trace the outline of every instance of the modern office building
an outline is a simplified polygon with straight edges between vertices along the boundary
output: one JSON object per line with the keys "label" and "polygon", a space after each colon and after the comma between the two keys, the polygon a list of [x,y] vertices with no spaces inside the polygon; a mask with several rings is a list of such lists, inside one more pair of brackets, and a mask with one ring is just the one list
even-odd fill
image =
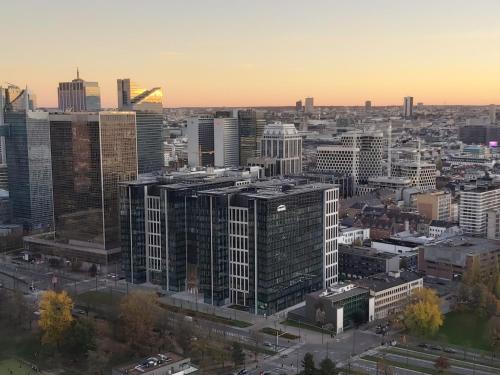
{"label": "modern office building", "polygon": [[478,187],[472,190],[468,190],[460,191],[459,216],[459,225],[465,234],[476,236],[487,236],[488,218],[488,211],[500,209],[500,186],[485,186],[483,187]]}
{"label": "modern office building", "polygon": [[420,191],[436,190],[436,165],[432,163],[428,163],[417,161],[399,161],[392,163],[392,176],[397,177],[403,177],[411,180],[411,186],[414,187]]}
{"label": "modern office building", "polygon": [[302,100],[298,100],[295,105],[295,109],[296,113],[301,113],[303,109]]}
{"label": "modern office building", "polygon": [[383,132],[364,132],[352,131],[341,134],[341,145],[335,146],[319,146],[317,149],[317,169],[321,171],[331,171],[350,174],[354,177],[356,184],[366,183],[370,177],[378,177],[382,174],[383,140]]}
{"label": "modern office building", "polygon": [[144,89],[138,84],[128,79],[117,79],[117,87],[118,109],[126,111],[136,111],[137,140],[138,174],[160,171],[164,166],[163,143],[163,137],[162,133],[163,125],[163,93],[161,87],[155,87],[151,89]]}
{"label": "modern office building", "polygon": [[239,160],[239,143],[238,122],[237,118],[229,117],[222,118],[214,118],[214,163],[216,167],[237,167],[240,165]]}
{"label": "modern office building", "polygon": [[136,130],[134,112],[100,112],[98,113],[75,113],[51,114],[50,119],[54,197],[55,236],[54,241],[35,236],[26,239],[25,244],[30,250],[52,255],[72,261],[77,260],[87,267],[94,263],[103,268],[119,260],[120,251],[118,189],[118,182],[136,180],[137,174]]}
{"label": "modern office building", "polygon": [[264,167],[266,176],[286,176],[300,174],[302,171],[302,138],[297,131],[293,124],[284,124],[280,122],[266,125],[264,132],[260,141],[261,156],[256,158],[248,158],[248,165],[259,165]]}
{"label": "modern office building", "polygon": [[[53,229],[53,207],[52,174],[49,117],[47,112],[33,111],[28,109],[18,110],[8,110],[4,111],[4,122],[2,126],[5,131],[6,158],[8,170],[8,188],[12,205],[13,218],[15,222],[22,224],[28,229]],[[29,108],[27,99],[25,108]]]}
{"label": "modern office building", "polygon": [[[500,144],[500,126],[491,123],[492,118],[488,117],[467,119],[465,124],[460,125],[458,130],[459,140],[466,144],[487,145],[491,142],[496,142]],[[496,114],[495,116],[495,122],[496,120]]]}
{"label": "modern office building", "polygon": [[338,250],[339,272],[339,279],[348,280],[363,278],[382,273],[395,272],[399,271],[400,261],[399,255],[393,253],[381,252],[369,247],[357,246],[349,246],[341,245]]}
{"label": "modern office building", "polygon": [[495,104],[491,104],[489,107],[489,114],[490,124],[496,124],[496,106]]}
{"label": "modern office building", "polygon": [[86,81],[80,78],[78,69],[77,72],[77,78],[69,82],[60,82],[58,89],[58,108],[63,111],[71,111],[75,112],[90,111],[99,111],[101,107],[100,89],[98,83]]}
{"label": "modern office building", "polygon": [[436,191],[432,192],[429,192],[416,195],[416,204],[419,214],[424,216],[428,219],[433,220],[439,220],[446,221],[450,220],[451,216],[451,193],[448,191]]}
{"label": "modern office building", "polygon": [[413,97],[409,96],[405,97],[404,96],[403,109],[403,117],[406,119],[411,119],[413,115]]}
{"label": "modern office building", "polygon": [[260,138],[262,137],[266,123],[262,112],[251,109],[239,110],[237,116],[238,116],[239,136],[240,160],[240,165],[244,166],[248,165],[248,159],[260,156]]}
{"label": "modern office building", "polygon": [[309,97],[305,98],[305,104],[304,111],[306,114],[310,114],[313,112],[314,108],[314,98],[312,97]]}
{"label": "modern office building", "polygon": [[189,118],[187,124],[188,146],[188,163],[190,167],[201,167],[214,166],[214,156],[215,152],[214,147],[214,118],[211,116],[202,116],[198,117]]}
{"label": "modern office building", "polygon": [[342,227],[340,233],[339,244],[350,245],[357,243],[362,243],[366,240],[370,239],[370,228]]}
{"label": "modern office building", "polygon": [[199,263],[200,289],[207,303],[218,305],[229,303],[244,306],[256,314],[272,314],[302,301],[306,293],[328,287],[337,282],[338,202],[338,189],[328,184],[297,184],[292,180],[272,180],[249,185],[210,190],[199,193]]}
{"label": "modern office building", "polygon": [[160,286],[163,290],[178,291],[189,289],[197,290],[198,284],[197,268],[198,264],[198,233],[200,225],[198,210],[198,201],[200,191],[245,184],[249,184],[251,177],[241,174],[235,177],[217,177],[195,173],[191,174],[187,173],[120,183],[120,215],[122,262],[126,278],[130,283],[148,283]]}

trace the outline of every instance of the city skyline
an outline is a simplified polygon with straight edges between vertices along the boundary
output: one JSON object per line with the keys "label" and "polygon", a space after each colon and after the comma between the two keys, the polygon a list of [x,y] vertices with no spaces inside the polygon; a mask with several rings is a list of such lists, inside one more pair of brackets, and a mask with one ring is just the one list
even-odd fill
{"label": "city skyline", "polygon": [[[1,81],[13,82],[21,87],[28,85],[37,95],[41,107],[57,107],[57,84],[75,78],[77,66],[83,79],[100,82],[103,108],[116,108],[116,78],[134,76],[147,87],[163,87],[165,107],[270,106],[293,105],[299,98],[314,97],[316,106],[337,105],[362,105],[368,98],[375,105],[402,105],[402,98],[409,95],[426,104],[471,104],[484,105],[500,102],[500,68],[497,64],[500,52],[493,47],[500,39],[500,27],[494,18],[500,9],[500,4],[492,0],[485,0],[474,3],[463,1],[420,2],[409,8],[404,4],[387,0],[372,1],[362,6],[344,1],[315,1],[307,7],[297,1],[277,2],[214,1],[200,3],[189,1],[149,2],[147,7],[138,7],[131,1],[109,1],[103,4],[92,1],[84,9],[73,3],[54,1],[44,5],[31,0],[20,3],[10,2],[2,6],[6,11],[5,28],[15,30],[19,19],[24,19],[23,32],[16,35],[16,43],[4,49],[4,58],[0,63]],[[71,42],[61,40],[62,30],[71,31]],[[42,64],[32,56],[43,56]],[[75,29],[75,24],[88,25]]]}

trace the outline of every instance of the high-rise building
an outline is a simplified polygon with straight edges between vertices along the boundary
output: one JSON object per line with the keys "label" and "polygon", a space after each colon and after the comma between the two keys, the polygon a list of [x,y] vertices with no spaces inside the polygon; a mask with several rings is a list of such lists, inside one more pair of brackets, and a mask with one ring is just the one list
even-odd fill
{"label": "high-rise building", "polygon": [[302,111],[303,109],[302,100],[298,100],[297,102],[296,100],[295,109],[297,113],[303,112]]}
{"label": "high-rise building", "polygon": [[163,95],[161,87],[155,87],[151,89],[146,89],[142,88],[136,83],[128,79],[117,79],[117,89],[118,109],[128,111],[136,111],[137,141],[138,170],[139,174],[147,173],[161,170],[164,165],[162,132],[163,124],[163,108],[162,101]]}
{"label": "high-rise building", "polygon": [[391,166],[393,177],[403,177],[411,180],[411,186],[416,188],[421,191],[436,190],[436,165],[432,163],[428,163],[417,161],[399,161],[397,162],[393,162]]}
{"label": "high-rise building", "polygon": [[330,171],[349,174],[353,176],[356,184],[363,183],[367,183],[370,177],[377,177],[382,175],[382,163],[384,138],[382,132],[364,132],[352,131],[341,134],[341,145],[335,146],[321,146],[317,148],[317,169],[321,171]]}
{"label": "high-rise building", "polygon": [[490,124],[496,124],[496,108],[495,104],[491,104],[489,107],[489,114]]}
{"label": "high-rise building", "polygon": [[48,112],[34,111],[29,109],[28,95],[25,95],[25,107],[16,111],[15,106],[6,107],[4,114],[4,123],[3,127],[6,131],[5,143],[6,147],[6,158],[8,170],[8,186],[13,212],[14,221],[21,223],[28,229],[51,229],[53,225],[53,200],[50,132]]}
{"label": "high-rise building", "polygon": [[366,111],[370,111],[372,106],[372,102],[370,100],[366,100],[368,101],[365,101],[365,109]]}
{"label": "high-rise building", "polygon": [[476,236],[486,236],[488,225],[488,212],[491,210],[496,210],[500,209],[500,187],[496,186],[484,186],[471,190],[460,191],[459,218],[459,225],[465,234]]}
{"label": "high-rise building", "polygon": [[100,90],[97,82],[92,82],[86,81],[80,78],[78,69],[77,71],[77,78],[69,82],[60,82],[58,89],[58,106],[60,110],[65,111],[81,112],[82,111],[99,111],[101,108]]}
{"label": "high-rise building", "polygon": [[312,97],[309,97],[305,98],[305,103],[304,112],[307,114],[309,114],[313,112],[314,108],[314,98]]}
{"label": "high-rise building", "polygon": [[422,194],[418,194],[416,197],[417,209],[420,215],[424,215],[427,219],[445,221],[449,221],[451,217],[451,194],[447,191],[436,191]]}
{"label": "high-rise building", "polygon": [[188,146],[188,165],[191,167],[210,166],[214,166],[214,118],[211,116],[201,116],[199,117],[193,117],[188,119],[187,124]]}
{"label": "high-rise building", "polygon": [[303,301],[305,293],[328,287],[337,282],[338,214],[338,188],[328,184],[296,184],[270,180],[245,186],[224,188],[199,192],[199,231],[198,236],[200,289],[204,296],[205,302],[216,305],[228,303],[244,306],[256,314],[272,314]]}
{"label": "high-rise building", "polygon": [[252,109],[238,111],[239,140],[240,154],[240,164],[244,166],[249,164],[248,163],[249,158],[260,156],[259,141],[263,134],[266,122],[263,117],[263,113]]}
{"label": "high-rise building", "polygon": [[214,118],[214,163],[216,167],[239,167],[239,143],[238,122],[237,118],[227,117],[223,118]]}
{"label": "high-rise building", "polygon": [[406,119],[411,119],[413,115],[413,97],[409,96],[405,97],[404,96],[403,111],[403,117]]}
{"label": "high-rise building", "polygon": [[298,174],[302,173],[302,137],[298,134],[297,130],[293,124],[284,124],[279,122],[266,125],[260,143],[261,157],[249,159],[249,164],[262,164],[258,161],[267,161],[269,166],[272,170],[265,174],[271,176],[284,176]]}

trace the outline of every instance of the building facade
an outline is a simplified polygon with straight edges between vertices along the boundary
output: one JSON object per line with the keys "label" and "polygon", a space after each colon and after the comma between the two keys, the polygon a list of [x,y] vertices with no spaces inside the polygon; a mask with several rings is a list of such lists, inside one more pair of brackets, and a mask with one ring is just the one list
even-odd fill
{"label": "building facade", "polygon": [[446,191],[436,191],[434,192],[429,192],[422,194],[418,194],[416,197],[416,201],[417,209],[420,215],[422,215],[431,220],[439,220],[446,221],[450,220],[451,216],[451,196],[450,192]]}
{"label": "building facade", "polygon": [[239,143],[238,122],[237,118],[227,117],[222,118],[214,118],[214,163],[216,167],[237,167],[240,165],[239,160]]}
{"label": "building facade", "polygon": [[187,124],[188,146],[188,163],[190,167],[201,167],[214,166],[214,118],[210,116],[201,116],[199,117],[189,118]]}
{"label": "building facade", "polygon": [[239,143],[240,157],[239,155],[240,164],[244,166],[248,165],[249,159],[260,156],[259,141],[263,134],[266,123],[262,112],[256,111],[252,109],[238,111],[237,115],[238,119],[239,135]]}
{"label": "building facade", "polygon": [[429,163],[425,163],[418,161],[399,161],[392,163],[392,176],[397,177],[403,177],[411,180],[411,186],[416,188],[421,191],[436,190],[436,168],[435,164]]}
{"label": "building facade", "polygon": [[85,81],[80,78],[78,70],[77,71],[77,78],[69,82],[63,82],[59,83],[58,92],[58,106],[61,111],[71,111],[75,112],[90,111],[99,111],[101,108],[100,89],[98,83]]}
{"label": "building facade", "polygon": [[363,278],[382,273],[395,272],[399,271],[400,261],[399,255],[385,252],[380,252],[372,248],[359,246],[349,246],[341,245],[338,250],[339,266],[339,277],[345,280],[349,280]]}
{"label": "building facade", "polygon": [[500,208],[500,187],[494,186],[485,186],[470,190],[460,191],[459,216],[459,225],[465,234],[476,236],[486,236],[488,220],[487,215],[488,211],[495,210]]}

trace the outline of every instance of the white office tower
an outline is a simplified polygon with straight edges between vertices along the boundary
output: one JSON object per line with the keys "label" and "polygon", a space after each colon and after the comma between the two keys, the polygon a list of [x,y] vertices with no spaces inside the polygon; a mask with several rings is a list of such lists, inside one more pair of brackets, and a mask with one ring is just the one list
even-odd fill
{"label": "white office tower", "polygon": [[352,175],[356,184],[362,183],[366,183],[370,177],[377,177],[382,175],[382,164],[384,141],[383,132],[363,132],[353,131],[344,133],[341,135],[341,145],[335,146],[321,146],[317,148],[317,169],[321,171],[327,171],[343,173]]}
{"label": "white office tower", "polygon": [[[496,210],[500,208],[500,187],[494,186],[483,186],[472,190],[460,191],[459,220],[459,225],[465,234],[477,236],[486,236],[488,225],[488,211],[492,210]],[[492,235],[492,231],[490,229],[490,235]]]}
{"label": "white office tower", "polygon": [[188,119],[187,124],[188,148],[188,165],[191,167],[214,167],[214,118],[210,116],[201,116],[199,117],[193,117]]}
{"label": "white office tower", "polygon": [[302,172],[302,138],[298,133],[294,125],[277,122],[266,125],[261,141],[261,158],[275,161],[275,175],[281,176],[297,174]]}
{"label": "white office tower", "polygon": [[403,116],[405,119],[409,119],[412,117],[413,113],[413,97],[409,96],[404,98],[403,109]]}
{"label": "white office tower", "polygon": [[493,104],[492,103],[489,107],[489,112],[490,124],[495,124],[496,122],[496,106]]}
{"label": "white office tower", "polygon": [[312,97],[307,97],[309,98],[305,98],[305,105],[304,109],[305,113],[312,113],[314,109],[314,98]]}
{"label": "white office tower", "polygon": [[216,167],[239,167],[239,143],[238,120],[237,118],[214,118],[214,162]]}

